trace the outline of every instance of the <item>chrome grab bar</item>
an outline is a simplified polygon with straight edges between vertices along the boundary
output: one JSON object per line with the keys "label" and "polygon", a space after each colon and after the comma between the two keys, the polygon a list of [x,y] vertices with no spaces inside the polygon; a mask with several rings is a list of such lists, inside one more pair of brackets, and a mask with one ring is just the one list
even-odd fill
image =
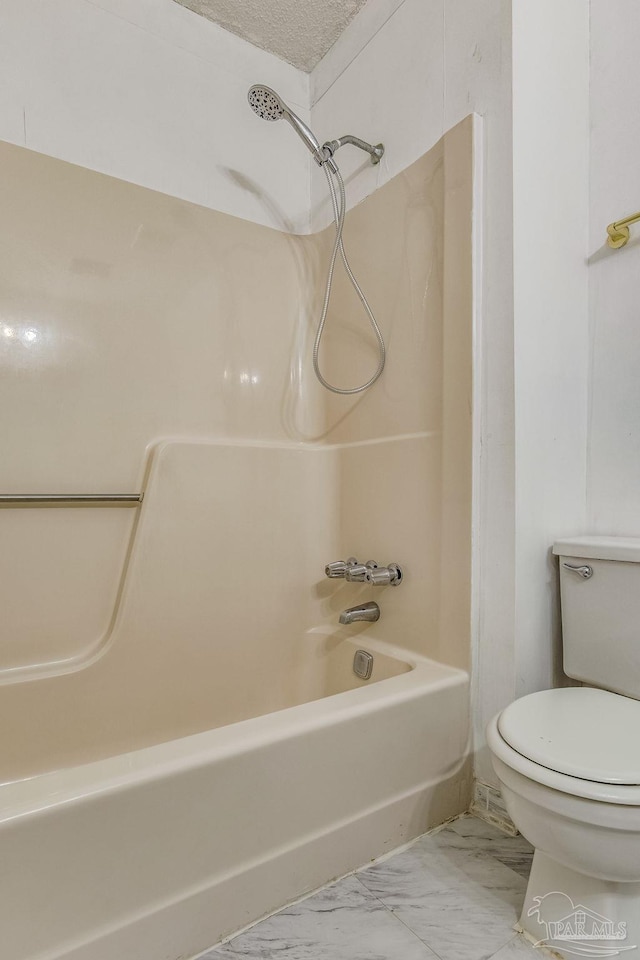
{"label": "chrome grab bar", "polygon": [[86,503],[99,504],[117,503],[124,505],[136,506],[143,501],[144,493],[130,495],[112,494],[71,495],[67,494],[0,494],[0,504],[49,504],[53,505],[60,504]]}

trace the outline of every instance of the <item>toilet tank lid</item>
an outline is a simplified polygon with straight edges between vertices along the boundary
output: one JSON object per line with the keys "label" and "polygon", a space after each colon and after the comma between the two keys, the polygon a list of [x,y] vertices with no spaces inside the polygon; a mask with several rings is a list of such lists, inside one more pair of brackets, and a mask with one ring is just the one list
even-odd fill
{"label": "toilet tank lid", "polygon": [[601,536],[584,536],[559,540],[554,543],[553,554],[568,557],[578,557],[588,559],[613,560],[629,562],[640,562],[640,538]]}
{"label": "toilet tank lid", "polygon": [[640,785],[640,742],[637,735],[640,724],[640,701],[596,688],[575,687],[546,690],[527,695],[515,701],[504,710],[497,721],[501,737],[518,753],[541,766],[572,777],[604,784]]}

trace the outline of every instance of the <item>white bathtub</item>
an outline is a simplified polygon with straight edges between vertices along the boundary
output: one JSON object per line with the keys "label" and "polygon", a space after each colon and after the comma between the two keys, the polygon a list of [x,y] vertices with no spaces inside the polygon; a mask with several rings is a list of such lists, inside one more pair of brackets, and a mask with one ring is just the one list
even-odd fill
{"label": "white bathtub", "polygon": [[[5,960],[172,960],[193,957],[224,937],[334,877],[349,872],[467,807],[468,674],[367,637],[344,638],[344,631],[323,630],[307,638],[304,687],[315,700],[169,742],[1,785],[0,790],[0,957]],[[359,681],[350,668],[356,649],[364,648],[374,655],[374,673],[370,681]]]}

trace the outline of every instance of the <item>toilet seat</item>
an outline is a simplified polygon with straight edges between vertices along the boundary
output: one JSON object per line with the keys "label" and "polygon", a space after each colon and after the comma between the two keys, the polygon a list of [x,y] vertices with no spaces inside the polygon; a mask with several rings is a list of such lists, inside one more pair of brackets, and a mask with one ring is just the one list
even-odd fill
{"label": "toilet seat", "polygon": [[572,796],[605,804],[623,805],[640,808],[640,786],[619,784],[601,783],[576,777],[561,773],[530,760],[510,746],[500,733],[498,724],[501,716],[499,713],[489,724],[487,730],[487,744],[494,758],[529,780],[540,785]]}
{"label": "toilet seat", "polygon": [[640,701],[604,690],[586,687],[576,687],[541,691],[517,700],[504,710],[498,719],[498,730],[503,740],[519,754],[536,764],[560,774],[598,784],[640,786]]}

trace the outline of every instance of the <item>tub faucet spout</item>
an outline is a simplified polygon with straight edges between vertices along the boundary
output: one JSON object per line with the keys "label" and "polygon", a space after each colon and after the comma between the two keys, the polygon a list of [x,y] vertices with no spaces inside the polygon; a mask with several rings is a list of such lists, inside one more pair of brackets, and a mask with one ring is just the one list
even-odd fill
{"label": "tub faucet spout", "polygon": [[357,621],[376,622],[380,617],[380,609],[377,603],[373,602],[368,602],[347,609],[340,614],[339,623],[347,625]]}

